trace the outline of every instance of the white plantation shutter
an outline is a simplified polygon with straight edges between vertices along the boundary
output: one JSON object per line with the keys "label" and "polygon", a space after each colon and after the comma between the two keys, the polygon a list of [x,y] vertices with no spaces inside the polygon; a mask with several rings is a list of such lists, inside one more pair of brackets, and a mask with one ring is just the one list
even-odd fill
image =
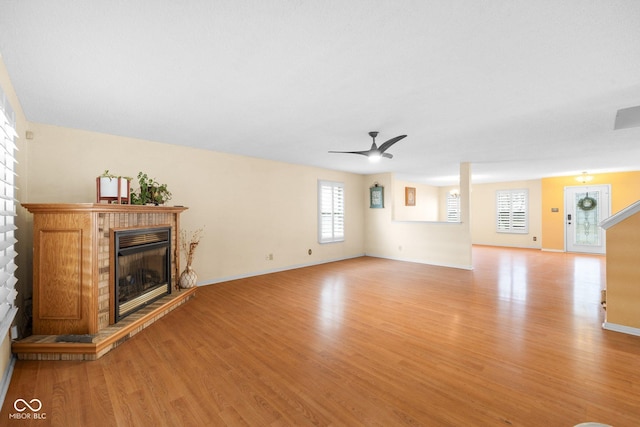
{"label": "white plantation shutter", "polygon": [[497,203],[497,231],[507,233],[528,233],[528,190],[503,190],[497,191],[496,197]]}
{"label": "white plantation shutter", "polygon": [[505,191],[497,191],[497,232],[507,232],[510,230],[511,212],[511,200],[510,193]]}
{"label": "white plantation shutter", "polygon": [[447,196],[447,222],[460,222],[460,198],[454,195],[449,193]]}
{"label": "white plantation shutter", "polygon": [[17,280],[14,274],[17,268],[14,260],[17,254],[14,248],[16,242],[15,235],[16,228],[15,223],[16,210],[15,187],[15,153],[16,149],[15,142],[16,135],[14,114],[3,93],[0,89],[0,340],[6,335],[17,312],[15,301],[17,294],[15,287]]}
{"label": "white plantation shutter", "polygon": [[318,230],[320,243],[336,242],[344,240],[344,184],[340,182],[323,181],[321,179],[318,183]]}

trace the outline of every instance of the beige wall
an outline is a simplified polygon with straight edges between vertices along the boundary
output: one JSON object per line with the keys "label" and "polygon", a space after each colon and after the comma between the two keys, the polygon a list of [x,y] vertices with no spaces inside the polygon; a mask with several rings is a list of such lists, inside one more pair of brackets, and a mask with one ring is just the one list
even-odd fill
{"label": "beige wall", "polygon": [[[416,183],[395,179],[393,191],[393,204],[391,207],[393,210],[393,216],[396,221],[438,221],[439,209],[439,191],[438,187],[431,186],[424,184]],[[411,187],[416,189],[416,197],[415,206],[405,206],[405,187]]]}
{"label": "beige wall", "polygon": [[[451,186],[435,186],[402,180],[394,176],[393,181],[394,184],[392,205],[391,207],[394,221],[427,221],[434,222],[438,221],[447,222],[447,199],[450,191],[455,190],[459,192],[459,185]],[[405,187],[412,187],[416,189],[416,202],[415,206],[405,206]]]}
{"label": "beige wall", "polygon": [[[541,248],[541,199],[541,180],[528,180],[485,184],[473,184],[471,192],[471,203],[472,211],[470,217],[472,244],[499,246],[526,248]],[[448,193],[452,190],[459,190],[460,186],[453,186],[435,187],[396,179],[392,179],[393,184],[391,201],[394,221],[446,221],[446,200]],[[529,193],[529,234],[496,233],[496,191],[509,189],[527,189]],[[404,207],[404,190],[407,186],[416,188],[417,196],[416,207]],[[429,209],[436,208],[436,212],[426,209],[422,203],[429,205]]]}
{"label": "beige wall", "polygon": [[[473,185],[471,195],[472,212],[471,225],[472,240],[473,244],[491,245],[498,246],[528,248],[541,248],[541,231],[542,227],[541,212],[541,180],[528,180],[520,181]],[[512,189],[527,189],[529,194],[529,234],[496,233],[496,191],[501,190],[510,190]],[[532,238],[536,236],[536,242]]]}
{"label": "beige wall", "polygon": [[462,223],[424,222],[394,221],[391,207],[392,202],[397,197],[394,193],[399,187],[395,185],[393,174],[388,173],[367,176],[365,181],[366,189],[363,202],[369,207],[369,197],[368,188],[376,182],[385,187],[385,209],[366,209],[364,218],[365,228],[365,246],[367,255],[401,260],[468,269],[472,268],[468,196],[470,169],[468,165],[461,165],[461,183],[460,188],[462,211]]}
{"label": "beige wall", "polygon": [[[29,141],[29,191],[25,200],[31,203],[64,202],[95,202],[95,177],[107,169],[113,173],[126,176],[136,176],[140,170],[166,184],[173,195],[170,205],[183,205],[189,208],[181,217],[181,227],[190,231],[204,226],[204,236],[196,253],[194,267],[199,276],[199,283],[204,284],[298,266],[358,256],[364,253],[361,196],[363,177],[359,175],[159,143],[32,123],[29,127],[35,138]],[[317,179],[344,181],[346,202],[346,238],[344,243],[317,244]],[[266,260],[268,254],[273,254],[273,260]]]}
{"label": "beige wall", "polygon": [[[465,268],[471,266],[468,221],[464,224],[404,224],[391,221],[391,174],[382,175],[388,180],[384,223],[377,224],[369,217],[375,209],[369,209],[368,192],[370,177],[184,147],[46,125],[30,123],[34,138],[28,141],[29,159],[28,165],[29,189],[25,202],[36,203],[61,202],[70,203],[95,201],[95,177],[107,168],[114,174],[134,176],[141,170],[167,185],[174,195],[169,203],[190,207],[182,216],[182,228],[190,230],[205,227],[204,237],[197,251],[194,266],[201,284],[210,283],[282,269],[352,257],[368,253],[378,256]],[[317,184],[318,178],[345,182],[346,206],[346,238],[344,243],[317,244]],[[388,231],[393,230],[386,239],[365,239],[365,227],[367,236],[385,236]],[[273,260],[266,260],[267,254],[273,254]]]}

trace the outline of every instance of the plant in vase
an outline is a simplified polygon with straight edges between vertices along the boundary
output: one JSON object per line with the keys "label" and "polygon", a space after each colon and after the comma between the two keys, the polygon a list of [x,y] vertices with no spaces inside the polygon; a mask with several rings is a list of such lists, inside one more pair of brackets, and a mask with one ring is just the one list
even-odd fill
{"label": "plant in vase", "polygon": [[192,233],[188,236],[187,230],[180,230],[181,237],[180,242],[181,250],[184,254],[186,261],[186,266],[184,270],[181,274],[178,281],[177,288],[181,288],[184,289],[194,287],[197,282],[197,275],[191,266],[192,264],[195,251],[199,244],[204,229],[201,228]]}
{"label": "plant in vase", "polygon": [[153,178],[149,178],[147,174],[140,171],[137,176],[139,187],[139,191],[136,193],[132,188],[131,193],[131,203],[138,205],[146,205],[148,204],[161,205],[171,199],[172,195],[168,189],[166,184],[161,184]]}

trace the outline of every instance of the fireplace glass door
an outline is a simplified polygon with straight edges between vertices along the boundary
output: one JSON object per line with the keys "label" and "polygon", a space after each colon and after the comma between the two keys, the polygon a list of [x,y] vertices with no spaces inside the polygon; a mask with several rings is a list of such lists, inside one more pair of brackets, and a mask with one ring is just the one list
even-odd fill
{"label": "fireplace glass door", "polygon": [[115,244],[116,255],[115,280],[115,317],[117,321],[171,292],[170,255],[171,229],[166,228],[116,231]]}

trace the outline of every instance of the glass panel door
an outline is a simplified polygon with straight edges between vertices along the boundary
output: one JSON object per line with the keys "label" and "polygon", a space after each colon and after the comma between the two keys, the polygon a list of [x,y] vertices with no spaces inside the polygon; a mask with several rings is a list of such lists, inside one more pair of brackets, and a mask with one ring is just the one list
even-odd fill
{"label": "glass panel door", "polygon": [[599,225],[602,220],[608,217],[610,213],[609,198],[609,186],[605,185],[595,186],[569,187],[565,188],[566,234],[566,250],[570,252],[577,252],[601,254],[605,254],[605,238],[604,231]]}

